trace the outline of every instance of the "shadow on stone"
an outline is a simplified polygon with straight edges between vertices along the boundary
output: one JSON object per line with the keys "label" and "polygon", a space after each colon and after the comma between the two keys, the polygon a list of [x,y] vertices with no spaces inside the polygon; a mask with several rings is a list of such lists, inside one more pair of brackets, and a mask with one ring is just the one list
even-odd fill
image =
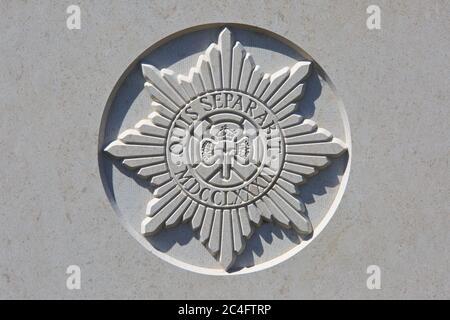
{"label": "shadow on stone", "polygon": [[158,250],[163,252],[167,252],[176,244],[182,246],[188,244],[194,236],[194,233],[191,228],[189,224],[182,224],[174,228],[170,228],[162,230],[158,233],[152,236],[146,237],[147,241],[151,242],[154,247]]}

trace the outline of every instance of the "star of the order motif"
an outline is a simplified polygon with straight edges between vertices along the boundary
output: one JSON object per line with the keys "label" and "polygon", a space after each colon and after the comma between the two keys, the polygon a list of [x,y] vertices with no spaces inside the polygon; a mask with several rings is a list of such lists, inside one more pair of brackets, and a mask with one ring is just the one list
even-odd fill
{"label": "star of the order motif", "polygon": [[[305,89],[304,80],[308,77],[311,67],[310,61],[299,61],[291,67],[285,67],[272,74],[264,73],[259,65],[255,64],[253,58],[238,41],[234,41],[230,31],[225,27],[220,34],[217,43],[212,43],[198,59],[197,65],[191,69],[188,75],[178,75],[167,69],[159,70],[152,65],[142,64],[146,87],[151,97],[153,111],[148,118],[138,122],[135,127],[120,134],[117,140],[110,143],[104,150],[116,158],[123,159],[122,164],[155,187],[153,198],[149,202],[141,230],[143,235],[150,236],[165,228],[173,227],[181,223],[190,223],[194,231],[199,233],[200,240],[219,261],[226,271],[232,267],[236,255],[242,253],[245,247],[245,240],[250,238],[253,230],[264,222],[275,222],[284,228],[294,228],[301,236],[309,235],[314,231],[304,205],[300,199],[296,185],[304,183],[308,177],[316,174],[330,163],[332,157],[337,157],[346,151],[346,145],[326,130],[319,128],[315,122],[296,114],[296,103],[301,97]],[[169,171],[165,150],[170,126],[178,112],[192,100],[206,93],[222,90],[234,90],[245,93],[264,103],[277,117],[285,145],[284,161],[279,175],[271,189],[256,201],[235,209],[214,209],[199,203],[185,194],[175,182]],[[211,148],[220,140],[211,139],[205,143],[204,160],[213,159]],[[221,172],[224,177],[230,175],[230,168],[224,166]],[[245,150],[241,144],[246,141],[241,139],[236,145],[237,149]],[[246,157],[246,151],[241,151],[239,156]]]}

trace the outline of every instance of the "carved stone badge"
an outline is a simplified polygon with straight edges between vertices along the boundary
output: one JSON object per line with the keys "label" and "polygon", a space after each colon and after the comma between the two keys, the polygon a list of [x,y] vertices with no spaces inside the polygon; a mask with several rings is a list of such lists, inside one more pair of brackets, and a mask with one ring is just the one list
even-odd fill
{"label": "carved stone badge", "polygon": [[116,139],[104,144],[104,153],[119,160],[122,172],[129,171],[129,177],[143,179],[151,192],[146,210],[142,214],[140,232],[144,237],[151,238],[166,229],[187,223],[197,238],[226,271],[231,272],[237,256],[243,253],[255,230],[266,223],[272,223],[284,229],[292,230],[302,239],[311,238],[314,229],[298,186],[307,183],[309,178],[328,166],[332,160],[346,152],[348,145],[312,120],[302,115],[299,102],[308,90],[308,79],[314,68],[314,63],[306,59],[283,66],[272,72],[266,72],[264,67],[240,41],[236,40],[230,28],[221,28],[217,39],[207,47],[187,73],[155,66],[145,62],[139,62],[147,94],[149,115],[135,123],[134,128],[123,130]]}

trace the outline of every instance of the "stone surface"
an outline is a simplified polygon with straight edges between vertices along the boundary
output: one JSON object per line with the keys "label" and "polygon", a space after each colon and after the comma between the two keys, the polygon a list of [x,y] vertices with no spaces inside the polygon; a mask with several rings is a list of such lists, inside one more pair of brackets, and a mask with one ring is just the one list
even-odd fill
{"label": "stone surface", "polygon": [[[1,2],[0,81],[2,96],[1,128],[3,153],[1,159],[0,210],[0,298],[299,298],[449,298],[449,165],[449,58],[450,46],[448,13],[450,8],[446,1],[381,1],[382,30],[367,30],[366,4],[341,1],[284,1],[235,4],[231,1],[214,1],[206,6],[201,1],[117,2],[107,4],[80,0],[82,30],[67,30],[66,25],[66,4],[44,3]],[[151,45],[173,33],[196,25],[216,22],[237,22],[262,27],[288,38],[306,51],[327,71],[345,105],[352,132],[352,158],[350,180],[336,214],[321,234],[308,247],[284,262],[268,269],[244,275],[221,277],[196,274],[171,265],[148,252],[127,233],[112,209],[103,189],[98,164],[99,127],[108,97],[122,73],[136,57]],[[67,290],[65,270],[70,264],[81,267],[81,290]],[[374,263],[382,270],[382,290],[368,290],[366,268]],[[311,193],[305,202],[313,206],[317,195]],[[275,235],[267,241],[278,241]]]}

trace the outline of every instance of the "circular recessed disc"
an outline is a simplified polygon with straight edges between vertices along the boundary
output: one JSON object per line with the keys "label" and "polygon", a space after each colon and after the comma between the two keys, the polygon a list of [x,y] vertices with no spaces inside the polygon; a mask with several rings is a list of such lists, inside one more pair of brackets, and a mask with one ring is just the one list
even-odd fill
{"label": "circular recessed disc", "polygon": [[348,178],[350,159],[350,132],[344,108],[328,78],[316,62],[300,48],[276,34],[253,27],[232,24],[202,26],[182,31],[155,44],[138,57],[125,71],[113,90],[106,106],[100,130],[99,163],[105,190],[117,213],[127,228],[138,241],[158,256],[182,268],[201,273],[230,275],[260,270],[281,262],[297,253],[316,237],[333,215],[342,196]]}

